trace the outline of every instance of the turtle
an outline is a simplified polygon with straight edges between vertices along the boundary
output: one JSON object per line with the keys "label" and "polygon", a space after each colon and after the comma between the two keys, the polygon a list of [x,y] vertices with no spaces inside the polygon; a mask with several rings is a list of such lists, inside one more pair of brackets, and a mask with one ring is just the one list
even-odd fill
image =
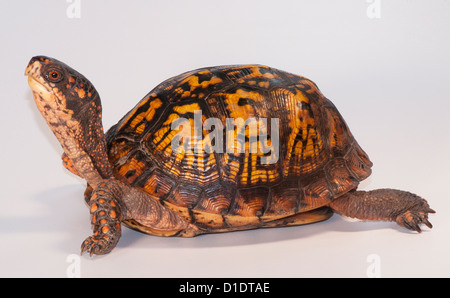
{"label": "turtle", "polygon": [[89,209],[93,233],[82,242],[81,254],[99,255],[111,252],[121,237],[122,225],[150,235],[168,237],[192,237],[204,234],[274,227],[298,226],[327,220],[335,213],[360,220],[392,221],[410,230],[420,232],[422,223],[432,229],[427,215],[435,212],[424,198],[410,192],[386,188],[367,191],[357,189],[358,185],[371,174],[372,162],[356,141],[343,118],[333,103],[325,97],[314,82],[304,77],[263,65],[255,64],[207,67],[183,73],[166,80],[150,91],[119,122],[104,133],[100,97],[92,83],[80,73],[59,60],[44,56],[35,56],[29,62],[25,72],[38,109],[62,146],[62,159],[64,167],[88,182],[84,196]]}

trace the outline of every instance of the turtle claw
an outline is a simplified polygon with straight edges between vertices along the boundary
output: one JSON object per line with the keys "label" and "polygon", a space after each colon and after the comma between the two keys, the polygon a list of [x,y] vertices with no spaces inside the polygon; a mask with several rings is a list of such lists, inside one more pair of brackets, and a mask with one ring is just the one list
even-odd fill
{"label": "turtle claw", "polygon": [[413,231],[420,233],[422,232],[420,225],[423,224],[427,226],[427,227],[431,229],[433,227],[431,223],[429,222],[428,217],[428,213],[435,213],[435,211],[429,208],[428,208],[424,211],[420,211],[420,212],[408,210],[398,216],[397,216],[396,220],[397,224],[406,228]]}
{"label": "turtle claw", "polygon": [[102,251],[102,246],[98,240],[93,236],[90,236],[82,243],[81,248],[81,255],[83,255],[86,251],[92,257],[93,254],[100,254],[98,253]]}
{"label": "turtle claw", "polygon": [[116,245],[118,241],[111,241],[108,239],[109,237],[105,235],[105,237],[90,236],[82,243],[81,248],[81,255],[83,255],[86,251],[92,258],[92,255],[100,255],[109,253]]}

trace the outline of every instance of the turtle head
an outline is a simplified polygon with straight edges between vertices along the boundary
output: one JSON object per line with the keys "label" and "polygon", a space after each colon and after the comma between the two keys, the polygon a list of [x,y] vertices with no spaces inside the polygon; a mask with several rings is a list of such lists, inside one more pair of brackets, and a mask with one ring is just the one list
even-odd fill
{"label": "turtle head", "polygon": [[66,154],[80,174],[91,184],[97,184],[92,181],[111,176],[111,170],[106,151],[106,143],[101,120],[101,104],[99,95],[91,83],[84,76],[67,65],[55,59],[43,56],[36,56],[31,59],[25,71],[25,75],[28,76],[28,83],[33,92],[35,103],[51,129],[58,139]]}
{"label": "turtle head", "polygon": [[48,112],[52,111],[58,118],[81,117],[84,111],[90,107],[95,105],[97,109],[101,109],[101,106],[98,94],[93,86],[84,76],[65,64],[55,59],[43,56],[36,56],[31,59],[24,74],[28,76],[28,82],[33,92],[36,103],[41,112]]}

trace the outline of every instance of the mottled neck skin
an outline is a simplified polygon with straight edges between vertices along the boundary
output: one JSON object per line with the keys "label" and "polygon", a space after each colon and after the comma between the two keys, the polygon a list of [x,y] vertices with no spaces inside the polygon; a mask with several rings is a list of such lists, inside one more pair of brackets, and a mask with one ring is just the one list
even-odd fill
{"label": "mottled neck skin", "polygon": [[91,83],[83,76],[68,66],[58,60],[42,56],[32,57],[24,74],[28,76],[28,82],[33,92],[36,105],[60,143],[64,151],[78,172],[88,183],[95,190],[100,182],[113,176],[112,169],[107,156],[107,148],[101,118],[101,105],[99,95]]}

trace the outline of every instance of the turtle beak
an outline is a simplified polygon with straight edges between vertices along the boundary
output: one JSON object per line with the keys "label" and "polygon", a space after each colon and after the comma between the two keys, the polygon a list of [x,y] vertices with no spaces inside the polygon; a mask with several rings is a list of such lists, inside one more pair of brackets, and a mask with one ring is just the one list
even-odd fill
{"label": "turtle beak", "polygon": [[32,58],[31,58],[25,70],[25,75],[30,77],[31,76],[35,76],[36,78],[40,77],[40,70],[42,69],[44,62],[42,61],[44,61],[41,56],[36,56]]}
{"label": "turtle beak", "polygon": [[37,64],[40,64],[39,70],[41,66],[42,68],[42,63],[40,63],[40,61],[39,56],[37,56],[32,58],[31,59],[28,64],[25,71],[25,76],[29,76],[36,73],[36,71],[35,67],[39,65]]}
{"label": "turtle beak", "polygon": [[31,72],[31,68],[32,68],[29,64],[26,69],[24,74],[25,76],[29,76],[30,72]]}
{"label": "turtle beak", "polygon": [[25,71],[25,75],[28,76],[28,83],[32,90],[41,94],[45,92],[50,92],[49,88],[48,88],[41,82],[40,82],[39,78],[41,78],[41,74],[40,76],[42,65],[43,67],[42,62],[33,58],[28,65]]}
{"label": "turtle beak", "polygon": [[25,76],[28,76],[28,83],[32,90],[42,96],[48,93],[53,93],[52,89],[44,79],[41,75],[41,70],[46,63],[50,61],[47,57],[43,56],[34,56],[30,61],[28,65],[25,70]]}
{"label": "turtle beak", "polygon": [[30,77],[33,72],[34,74],[33,70],[34,66],[34,61],[32,64],[30,61],[30,65],[29,63],[27,67],[26,67],[24,75]]}

